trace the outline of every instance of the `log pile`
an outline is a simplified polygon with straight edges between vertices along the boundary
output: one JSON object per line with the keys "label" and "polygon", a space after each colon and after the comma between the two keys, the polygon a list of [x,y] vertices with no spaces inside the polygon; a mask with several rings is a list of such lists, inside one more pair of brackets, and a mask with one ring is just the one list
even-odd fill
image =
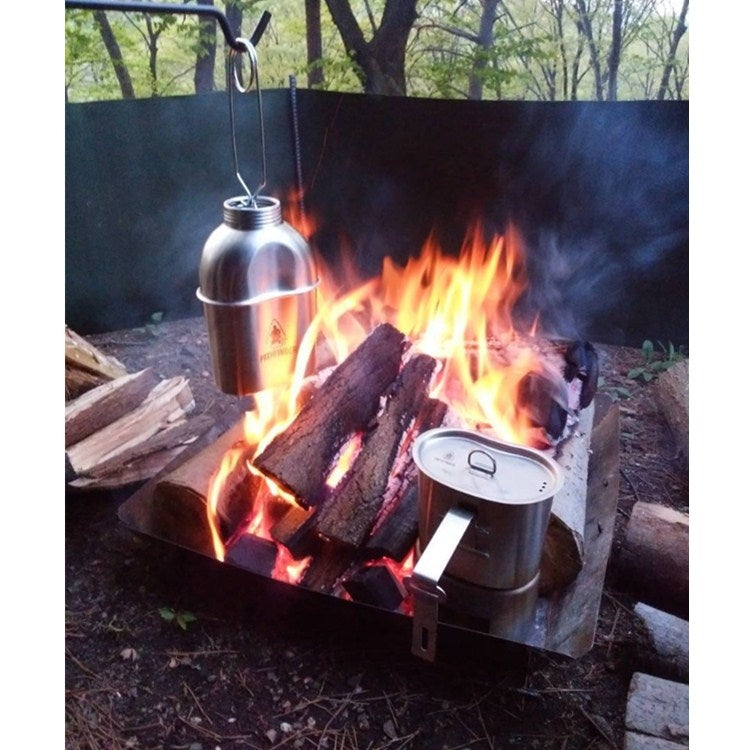
{"label": "log pile", "polygon": [[194,400],[187,380],[181,376],[161,381],[150,368],[128,374],[121,362],[102,353],[66,326],[66,396],[76,394],[67,401],[65,411],[66,484],[77,489],[114,489],[149,479],[167,465],[193,440],[210,426],[208,418],[188,420],[187,416],[194,407]]}
{"label": "log pile", "polygon": [[[424,431],[449,423],[455,425],[456,416],[445,403],[429,396],[432,381],[441,364],[432,357],[412,351],[409,342],[393,325],[381,324],[326,378],[317,379],[294,420],[252,459],[254,447],[248,446],[222,491],[218,509],[220,535],[226,549],[225,561],[256,572],[275,564],[268,541],[281,545],[297,560],[310,559],[298,583],[308,589],[345,596],[388,609],[399,609],[406,595],[397,572],[414,547],[418,529],[417,470],[410,453],[414,439]],[[211,481],[227,448],[242,449],[239,424],[220,443],[206,450],[157,483],[153,496],[158,516],[162,511],[166,520],[159,534],[181,545],[212,555],[205,519]],[[581,523],[576,519],[585,517],[586,486],[585,467],[590,439],[590,421],[583,420],[576,443],[583,458],[570,457],[571,464],[582,465],[583,483],[574,483],[545,554],[545,565],[564,569],[548,577],[550,590],[567,585],[582,567]],[[295,497],[296,503],[270,501],[271,511],[263,538],[247,534],[247,521],[268,498],[259,484],[258,472]],[[566,389],[576,377],[590,390],[586,377],[593,372],[592,355],[587,352],[586,368],[572,369],[560,352],[560,381]],[[331,481],[341,455],[354,445],[354,455],[340,479]],[[253,550],[261,550],[260,561],[251,561]],[[244,492],[245,504],[237,499]]]}

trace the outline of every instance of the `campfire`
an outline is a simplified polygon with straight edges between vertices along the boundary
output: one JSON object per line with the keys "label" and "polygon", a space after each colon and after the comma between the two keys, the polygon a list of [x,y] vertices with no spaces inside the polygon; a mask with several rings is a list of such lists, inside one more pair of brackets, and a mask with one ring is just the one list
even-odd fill
{"label": "campfire", "polygon": [[[295,367],[286,385],[253,394],[254,408],[216,443],[158,482],[152,493],[156,534],[226,562],[278,581],[410,615],[414,603],[405,582],[414,567],[418,529],[418,472],[410,451],[417,436],[439,426],[468,429],[492,438],[557,455],[595,394],[597,375],[596,353],[588,343],[547,340],[534,319],[522,327],[514,319],[514,311],[527,283],[521,237],[512,227],[502,236],[485,237],[478,222],[468,233],[457,256],[446,254],[433,236],[403,267],[386,257],[380,277],[362,281],[348,261],[329,264],[317,257],[321,280],[317,296],[317,313],[300,344]],[[543,577],[542,592],[571,583],[582,567],[582,524],[553,514],[545,546],[545,565],[554,571]],[[585,486],[578,504],[585,510]]]}

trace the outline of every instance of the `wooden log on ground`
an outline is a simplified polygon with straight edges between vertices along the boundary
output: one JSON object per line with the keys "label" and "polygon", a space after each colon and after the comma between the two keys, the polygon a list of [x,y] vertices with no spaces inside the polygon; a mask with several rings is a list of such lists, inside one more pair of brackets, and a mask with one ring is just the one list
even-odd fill
{"label": "wooden log on ground", "polygon": [[627,526],[624,543],[616,561],[618,577],[622,587],[638,596],[640,600],[685,619],[688,615],[689,583],[689,516],[667,507],[640,501],[634,504]]}
{"label": "wooden log on ground", "polygon": [[585,528],[589,456],[594,417],[594,405],[592,404],[580,413],[579,422],[574,432],[558,446],[557,460],[564,472],[564,484],[554,497],[542,555],[539,590],[542,595],[562,589],[574,580],[583,567],[584,552],[583,543]]}
{"label": "wooden log on ground", "polygon": [[385,407],[377,419],[377,424],[367,436],[352,466],[318,513],[315,524],[319,534],[336,543],[358,548],[366,538],[380,510],[396,454],[409,426],[427,398],[429,384],[437,364],[433,358],[420,353],[408,361],[390,389]]}
{"label": "wooden log on ground", "polygon": [[254,462],[257,468],[296,496],[302,504],[317,505],[325,496],[325,481],[334,457],[351,434],[365,429],[377,413],[381,397],[397,376],[406,342],[405,337],[390,324],[381,324],[336,369],[304,406],[290,426],[273,440]]}
{"label": "wooden log on ground", "polygon": [[634,732],[625,731],[623,750],[683,750],[684,744],[650,736]]}
{"label": "wooden log on ground", "polygon": [[689,736],[689,713],[688,708],[689,690],[688,685],[637,672],[632,677],[629,689],[625,718],[626,729],[633,733],[651,738],[655,738],[688,746]]}
{"label": "wooden log on ground", "polygon": [[634,612],[641,621],[648,633],[655,655],[646,659],[647,671],[658,676],[683,682],[687,682],[689,678],[689,625],[688,621],[640,602],[634,607]]}
{"label": "wooden log on ground", "polygon": [[146,398],[138,407],[96,432],[68,447],[66,451],[71,464],[78,475],[91,475],[99,464],[108,461],[145,442],[159,431],[180,420],[194,407],[194,400],[187,381],[183,376],[158,382]]}
{"label": "wooden log on ground", "polygon": [[687,359],[673,365],[666,371],[660,374],[655,386],[656,399],[679,448],[687,460],[689,456],[689,367]]}
{"label": "wooden log on ground", "polygon": [[148,368],[139,372],[122,376],[98,386],[90,390],[66,404],[65,413],[65,444],[66,448],[76,443],[94,433],[133,410],[143,402],[160,380],[152,370]]}
{"label": "wooden log on ground", "polygon": [[236,449],[240,455],[234,469],[228,477],[217,508],[222,539],[226,540],[234,534],[238,526],[252,511],[251,502],[263,480],[249,472],[246,461],[252,454],[252,449],[245,444],[243,421],[240,420],[217,440],[195,455],[157,482],[152,494],[151,524],[155,535],[212,557],[214,551],[207,514],[207,502],[212,479],[218,470],[225,455],[230,449]]}

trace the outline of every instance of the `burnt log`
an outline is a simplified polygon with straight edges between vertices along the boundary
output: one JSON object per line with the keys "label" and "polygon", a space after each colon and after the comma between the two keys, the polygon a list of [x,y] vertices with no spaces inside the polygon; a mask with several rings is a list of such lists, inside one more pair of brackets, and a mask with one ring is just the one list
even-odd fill
{"label": "burnt log", "polygon": [[[402,468],[394,473],[389,482],[382,508],[372,532],[363,549],[363,553],[366,558],[388,557],[398,561],[402,560],[412,548],[418,535],[418,470],[409,452]],[[403,447],[407,452],[411,450],[411,443],[421,433],[442,425],[448,411],[447,405],[438,399],[427,399],[423,404],[410,431],[409,445]]]}
{"label": "burnt log", "polygon": [[290,426],[274,439],[254,461],[255,466],[297,497],[300,503],[307,505],[317,505],[325,495],[325,482],[334,457],[352,433],[366,429],[377,413],[381,397],[398,374],[402,355],[407,343],[403,334],[389,324],[382,324],[375,329],[335,370],[303,407]]}
{"label": "burnt log", "polygon": [[385,406],[374,428],[367,436],[352,466],[320,510],[316,522],[316,530],[324,537],[337,543],[357,548],[363,543],[380,510],[396,455],[409,426],[428,396],[429,384],[437,364],[436,360],[424,354],[419,354],[408,361],[390,389]]}
{"label": "burnt log", "polygon": [[387,565],[370,565],[360,569],[342,581],[342,586],[354,601],[390,610],[397,610],[406,597],[407,593],[405,587]]}
{"label": "burnt log", "polygon": [[624,543],[616,562],[618,575],[623,588],[636,594],[644,602],[682,618],[688,618],[689,582],[689,516],[665,506],[639,501],[634,505],[627,525]]}
{"label": "burnt log", "polygon": [[565,366],[564,371],[564,377],[566,381],[570,382],[577,378],[581,383],[581,389],[579,403],[579,408],[586,408],[591,403],[597,390],[600,369],[597,352],[591,343],[586,341],[577,341],[569,344],[564,353]]}
{"label": "burnt log", "polygon": [[286,547],[296,560],[314,554],[320,547],[321,541],[314,531],[314,516],[316,509],[312,507],[306,509],[292,504],[283,516],[270,530],[271,537],[278,542]]}
{"label": "burnt log", "polygon": [[339,580],[346,572],[353,563],[355,552],[349,548],[343,547],[333,544],[323,544],[308,566],[300,581],[301,586],[323,593],[333,593]]}
{"label": "burnt log", "polygon": [[233,565],[266,577],[272,577],[278,551],[275,543],[248,533],[243,533],[232,542],[225,555],[225,561]]}
{"label": "burnt log", "polygon": [[[562,437],[568,418],[568,392],[561,376],[553,376],[532,371],[526,374],[520,381],[518,389],[518,405],[524,410],[532,424],[543,429],[547,434],[553,444]],[[535,447],[546,448],[547,444]]]}

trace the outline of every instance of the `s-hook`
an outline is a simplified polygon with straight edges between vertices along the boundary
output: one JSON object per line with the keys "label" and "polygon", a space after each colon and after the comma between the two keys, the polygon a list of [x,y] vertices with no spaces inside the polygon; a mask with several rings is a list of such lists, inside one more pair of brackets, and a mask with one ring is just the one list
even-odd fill
{"label": "s-hook", "polygon": [[[248,55],[250,63],[250,71],[248,80],[246,85],[243,84],[238,73],[237,65],[240,52],[233,48],[230,53],[227,63],[227,88],[229,101],[230,123],[235,172],[238,180],[247,193],[250,206],[256,207],[256,199],[266,183],[266,154],[264,126],[261,89],[259,77],[257,56],[254,45],[248,39],[238,38],[237,41],[241,47]],[[233,90],[236,88],[240,93],[248,93],[254,82],[256,87],[261,154],[261,180],[254,192],[250,190],[240,174],[237,149],[234,102]]]}

